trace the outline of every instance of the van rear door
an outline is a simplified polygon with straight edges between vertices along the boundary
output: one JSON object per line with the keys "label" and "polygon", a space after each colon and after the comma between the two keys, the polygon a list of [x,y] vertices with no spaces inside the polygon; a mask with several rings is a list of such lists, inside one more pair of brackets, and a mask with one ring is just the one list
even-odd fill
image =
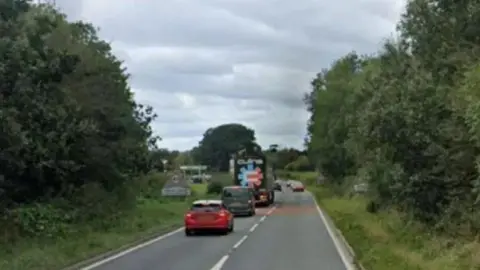
{"label": "van rear door", "polygon": [[223,191],[222,196],[222,200],[227,207],[241,207],[246,206],[248,205],[250,200],[251,200],[250,195],[248,188],[244,188],[241,187],[237,188],[225,188]]}

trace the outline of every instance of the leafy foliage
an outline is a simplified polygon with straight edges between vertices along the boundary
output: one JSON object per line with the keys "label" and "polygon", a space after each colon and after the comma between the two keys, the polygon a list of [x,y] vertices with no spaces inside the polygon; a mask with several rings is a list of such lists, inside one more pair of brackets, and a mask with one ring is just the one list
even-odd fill
{"label": "leafy foliage", "polygon": [[295,160],[287,164],[284,168],[285,170],[290,171],[311,171],[312,169],[312,167],[310,162],[307,156],[303,155],[301,155]]}
{"label": "leafy foliage", "polygon": [[207,130],[204,134],[202,139],[199,144],[198,148],[193,149],[192,154],[197,162],[206,165],[215,170],[227,172],[229,168],[229,161],[232,154],[246,145],[248,145],[255,142],[255,132],[252,130],[240,124],[224,124]]}
{"label": "leafy foliage", "polygon": [[1,1],[0,8],[0,27],[3,33],[0,42],[2,61],[0,68],[0,120],[3,128],[0,134],[0,213],[6,226],[0,226],[10,236],[19,233],[49,235],[62,230],[61,224],[77,221],[88,221],[100,215],[105,222],[121,214],[122,210],[132,206],[139,188],[138,176],[150,171],[149,153],[158,138],[152,136],[150,122],[156,117],[151,108],[135,103],[127,82],[128,77],[121,63],[112,53],[109,44],[99,39],[93,26],[82,22],[69,23],[65,17],[50,6],[33,4],[26,0]]}
{"label": "leafy foliage", "polygon": [[222,182],[218,181],[211,181],[207,186],[207,194],[220,194],[222,191],[224,186]]}
{"label": "leafy foliage", "polygon": [[439,228],[446,229],[452,225],[466,227],[474,234],[480,229],[480,221],[475,211],[479,201],[479,152],[480,117],[478,87],[480,46],[478,24],[480,17],[480,4],[475,1],[412,0],[408,2],[406,10],[398,25],[399,37],[384,44],[383,50],[372,56],[359,56],[353,52],[337,60],[330,68],[318,73],[312,82],[312,90],[304,99],[311,116],[308,127],[309,137],[306,142],[309,156],[322,173],[337,184],[345,184],[345,179],[354,178],[355,182],[369,182],[372,189],[375,203],[393,206],[408,213],[424,222],[437,224]]}
{"label": "leafy foliage", "polygon": [[[291,170],[297,170],[297,168],[294,164],[301,156],[305,154],[303,152],[293,148],[283,148],[279,149],[277,145],[273,145],[266,151],[267,158],[275,168],[282,169],[287,169],[287,165]],[[312,168],[306,168],[305,169],[303,165],[300,170],[307,170]],[[307,161],[303,160],[303,164],[305,162],[309,163],[308,159]],[[271,147],[275,146],[277,147]]]}

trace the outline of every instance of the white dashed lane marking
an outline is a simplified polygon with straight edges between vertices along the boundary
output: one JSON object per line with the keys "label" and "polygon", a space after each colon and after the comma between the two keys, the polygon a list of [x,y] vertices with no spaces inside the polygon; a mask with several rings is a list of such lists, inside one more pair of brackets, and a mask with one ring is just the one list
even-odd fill
{"label": "white dashed lane marking", "polygon": [[271,215],[276,208],[276,206],[275,206],[271,208],[270,209],[265,215],[260,218],[259,222],[254,224],[249,230],[246,235],[245,235],[229,250],[227,254],[220,259],[210,270],[221,270],[223,266],[226,262],[231,254],[237,249],[239,248],[244,241],[248,238],[249,234],[255,231],[255,230],[259,225],[261,223],[267,218],[267,216]]}
{"label": "white dashed lane marking", "polygon": [[233,249],[237,249],[247,238],[248,236],[246,235],[242,237],[233,247]]}
{"label": "white dashed lane marking", "polygon": [[227,261],[229,256],[227,255],[223,256],[210,270],[221,270],[226,261]]}

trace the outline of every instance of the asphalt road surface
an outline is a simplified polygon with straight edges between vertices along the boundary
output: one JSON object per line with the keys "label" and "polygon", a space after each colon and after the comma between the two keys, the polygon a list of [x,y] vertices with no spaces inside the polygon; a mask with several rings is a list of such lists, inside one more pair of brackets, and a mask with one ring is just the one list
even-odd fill
{"label": "asphalt road surface", "polygon": [[308,193],[294,193],[285,188],[285,192],[277,192],[277,205],[269,208],[259,208],[255,217],[235,218],[235,231],[228,235],[205,235],[186,237],[181,230],[153,243],[124,254],[97,266],[82,268],[86,270],[234,270],[256,269],[267,270],[348,270],[355,269],[346,266],[341,255],[342,248],[337,248],[320,215],[313,199]]}

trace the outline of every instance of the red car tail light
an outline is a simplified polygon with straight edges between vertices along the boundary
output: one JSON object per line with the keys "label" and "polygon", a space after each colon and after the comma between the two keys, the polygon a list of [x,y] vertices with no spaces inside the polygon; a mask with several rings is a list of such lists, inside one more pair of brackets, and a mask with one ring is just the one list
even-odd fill
{"label": "red car tail light", "polygon": [[223,218],[227,217],[227,213],[226,212],[222,210],[222,212],[221,210],[218,214],[218,216]]}
{"label": "red car tail light", "polygon": [[193,217],[192,213],[187,213],[185,216],[186,219],[192,219]]}

